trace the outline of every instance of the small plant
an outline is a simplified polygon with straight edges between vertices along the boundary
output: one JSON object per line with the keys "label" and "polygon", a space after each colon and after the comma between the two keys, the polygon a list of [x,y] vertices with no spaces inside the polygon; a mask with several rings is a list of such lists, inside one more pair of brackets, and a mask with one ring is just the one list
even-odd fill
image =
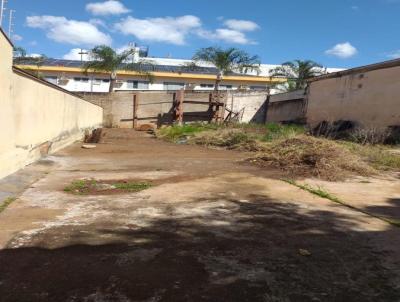
{"label": "small plant", "polygon": [[320,187],[313,187],[307,184],[303,185],[298,184],[294,181],[287,181],[287,182],[300,188],[313,194],[322,198],[327,199],[340,204],[344,204],[339,198],[325,190],[324,188]]}
{"label": "small plant", "polygon": [[152,186],[150,183],[143,183],[129,182],[123,183],[123,182],[121,183],[114,183],[113,186],[117,189],[126,191],[137,192],[148,189],[149,188]]}
{"label": "small plant", "polygon": [[82,180],[77,180],[72,182],[71,184],[64,188],[64,191],[69,193],[80,194],[84,194],[88,192],[90,187],[90,185],[94,185],[96,184],[96,180],[89,180],[86,179]]}
{"label": "small plant", "polygon": [[64,188],[65,192],[77,195],[82,195],[103,193],[116,192],[114,193],[123,192],[138,192],[150,188],[153,184],[145,182],[127,181],[99,181],[92,179],[75,180],[68,186]]}
{"label": "small plant", "polygon": [[0,204],[0,213],[6,209],[10,204],[16,200],[16,198],[12,197],[10,197],[8,198],[1,203]]}

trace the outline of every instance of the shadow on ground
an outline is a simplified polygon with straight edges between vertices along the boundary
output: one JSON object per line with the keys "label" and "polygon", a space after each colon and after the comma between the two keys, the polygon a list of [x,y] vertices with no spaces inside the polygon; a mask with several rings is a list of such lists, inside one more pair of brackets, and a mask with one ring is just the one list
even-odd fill
{"label": "shadow on ground", "polygon": [[[355,222],[348,217],[325,211],[314,211],[291,204],[278,203],[263,196],[252,195],[246,202],[225,198],[226,204],[218,206],[218,200],[207,200],[217,205],[208,212],[183,216],[167,215],[163,218],[154,219],[147,227],[132,225],[124,229],[112,227],[95,228],[98,236],[117,236],[118,242],[99,246],[77,245],[52,250],[36,248],[7,249],[0,251],[0,301],[214,301],[383,301],[399,301],[400,293],[396,286],[394,273],[381,261],[383,254],[372,247],[369,241],[371,234],[356,230]],[[79,241],[84,232],[69,232]],[[387,226],[386,234],[396,234],[394,227]],[[165,207],[166,214],[173,213],[173,208]],[[304,253],[299,250],[307,250],[310,254]]]}
{"label": "shadow on ground", "polygon": [[370,213],[374,215],[383,217],[391,219],[399,223],[400,226],[400,198],[392,198],[387,201],[387,204],[391,205],[389,206],[370,206],[366,207],[368,213]]}

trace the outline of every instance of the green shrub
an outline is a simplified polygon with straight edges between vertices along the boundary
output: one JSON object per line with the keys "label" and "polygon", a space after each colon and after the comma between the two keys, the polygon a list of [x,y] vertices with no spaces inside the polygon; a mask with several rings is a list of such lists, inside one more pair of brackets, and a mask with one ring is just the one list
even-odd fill
{"label": "green shrub", "polygon": [[194,124],[176,125],[162,128],[157,131],[157,136],[161,138],[163,138],[170,141],[177,141],[179,138],[187,136],[192,136],[198,133],[209,130],[215,130],[219,128],[217,127],[221,127],[215,124],[214,124],[192,123]]}
{"label": "green shrub", "polygon": [[305,134],[306,130],[304,126],[298,125],[285,125],[274,123],[270,123],[266,125],[265,124],[266,132],[266,133],[262,140],[267,142],[272,141],[278,139],[285,139],[294,137],[301,134]]}

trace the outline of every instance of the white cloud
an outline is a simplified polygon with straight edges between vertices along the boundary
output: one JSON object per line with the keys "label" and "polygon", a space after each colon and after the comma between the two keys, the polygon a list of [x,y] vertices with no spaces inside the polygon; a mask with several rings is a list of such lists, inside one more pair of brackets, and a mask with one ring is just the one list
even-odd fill
{"label": "white cloud", "polygon": [[386,54],[386,57],[392,59],[396,59],[400,58],[400,48],[399,50],[393,51]]}
{"label": "white cloud", "polygon": [[212,40],[221,41],[229,43],[239,44],[246,45],[251,44],[255,44],[257,43],[253,41],[248,39],[244,33],[239,31],[229,29],[225,29],[221,28],[214,31],[203,30],[199,30],[197,33],[199,36],[205,39]]}
{"label": "white cloud", "polygon": [[352,57],[358,53],[358,50],[352,45],[348,42],[344,42],[346,43],[340,43],[336,45],[332,48],[326,51],[325,53],[329,55],[331,55],[344,59]]}
{"label": "white cloud", "polygon": [[57,42],[75,45],[92,45],[104,44],[109,45],[113,42],[109,35],[102,32],[94,25],[89,22],[78,21],[74,20],[69,20],[64,17],[42,15],[44,16],[31,16],[26,19],[28,27],[39,28],[45,30],[48,38]]}
{"label": "white cloud", "polygon": [[[72,48],[68,53],[63,56],[63,59],[68,60],[81,60],[81,52],[86,53],[90,52],[89,51],[85,49],[76,48]],[[89,59],[89,54],[83,54],[82,57],[83,61],[88,61]]]}
{"label": "white cloud", "polygon": [[15,34],[12,36],[12,40],[15,41],[19,41],[23,40],[23,37],[17,34]]}
{"label": "white cloud", "polygon": [[102,2],[88,3],[86,6],[86,10],[95,15],[105,16],[106,15],[117,15],[124,14],[130,12],[130,10],[125,7],[121,2],[114,0],[109,0],[107,1]]}
{"label": "white cloud", "polygon": [[243,32],[250,31],[254,31],[260,28],[260,26],[256,23],[252,21],[245,20],[229,19],[224,22],[224,25],[228,28],[232,30]]}
{"label": "white cloud", "polygon": [[107,28],[107,27],[106,23],[102,20],[101,19],[93,18],[94,19],[90,19],[89,22],[90,23],[97,27],[102,27]]}
{"label": "white cloud", "polygon": [[187,35],[194,29],[201,27],[201,21],[198,17],[190,15],[177,17],[150,18],[146,19],[137,19],[130,16],[115,25],[115,28],[126,35],[132,35],[141,40],[159,42],[165,42],[178,45],[185,45]]}
{"label": "white cloud", "polygon": [[40,58],[43,56],[41,54],[33,53],[31,54],[27,54],[27,57],[34,58]]}

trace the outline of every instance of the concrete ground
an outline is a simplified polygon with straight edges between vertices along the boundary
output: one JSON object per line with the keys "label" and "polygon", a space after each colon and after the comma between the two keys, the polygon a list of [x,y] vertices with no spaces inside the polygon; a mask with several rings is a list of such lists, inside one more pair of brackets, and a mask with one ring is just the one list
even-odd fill
{"label": "concrete ground", "polygon": [[[400,229],[383,221],[320,198],[279,180],[279,173],[249,166],[240,162],[248,155],[231,151],[212,150],[194,146],[176,145],[156,140],[144,134],[125,130],[109,130],[102,144],[98,144],[96,149],[86,150],[76,144],[27,168],[0,182],[3,196],[18,195],[18,199],[0,214],[0,301],[277,301],[400,301]],[[360,208],[371,209],[376,199],[380,209],[392,218],[399,214],[400,181],[392,177],[371,181],[352,180],[346,183],[322,184]],[[157,185],[141,192],[97,195],[72,195],[62,190],[73,181],[84,178],[102,180],[153,180]]]}

